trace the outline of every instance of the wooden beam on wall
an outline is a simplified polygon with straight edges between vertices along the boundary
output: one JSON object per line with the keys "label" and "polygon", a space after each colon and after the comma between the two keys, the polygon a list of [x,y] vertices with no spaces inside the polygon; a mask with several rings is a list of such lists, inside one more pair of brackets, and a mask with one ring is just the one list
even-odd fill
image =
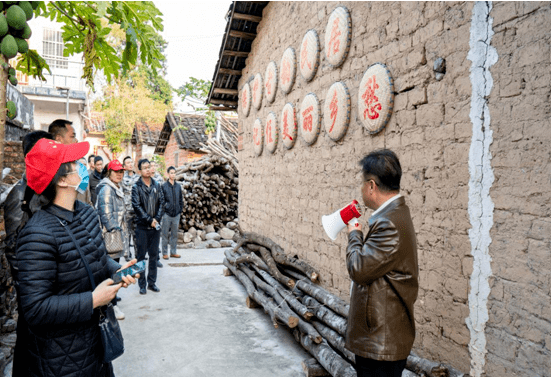
{"label": "wooden beam on wall", "polygon": [[236,89],[215,88],[214,88],[213,91],[213,93],[222,94],[234,95],[238,95],[238,90]]}
{"label": "wooden beam on wall", "polygon": [[237,112],[237,108],[222,106],[211,106],[210,105],[209,110],[216,111],[233,111]]}
{"label": "wooden beam on wall", "polygon": [[242,72],[243,71],[237,70],[236,70],[225,68],[220,68],[218,73],[232,75],[236,75],[241,76]]}
{"label": "wooden beam on wall", "polygon": [[236,13],[236,11],[233,15],[233,17],[234,19],[250,21],[259,23],[262,19],[263,18],[259,16],[249,15],[250,14]]}
{"label": "wooden beam on wall", "polygon": [[249,52],[244,51],[240,51],[224,50],[223,53],[223,55],[230,56],[243,57],[247,57],[249,54]]}
{"label": "wooden beam on wall", "polygon": [[216,104],[228,106],[237,106],[237,101],[233,101],[216,99],[212,98],[210,101],[211,104]]}
{"label": "wooden beam on wall", "polygon": [[254,39],[256,38],[256,34],[254,33],[250,33],[234,30],[230,30],[229,32],[229,36],[246,39]]}

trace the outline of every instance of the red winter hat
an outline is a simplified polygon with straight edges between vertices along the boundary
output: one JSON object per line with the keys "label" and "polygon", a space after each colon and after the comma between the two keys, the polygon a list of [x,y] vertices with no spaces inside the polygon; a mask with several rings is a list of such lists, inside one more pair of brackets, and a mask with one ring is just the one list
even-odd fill
{"label": "red winter hat", "polygon": [[38,194],[42,193],[50,183],[63,163],[75,161],[85,156],[88,152],[90,148],[89,142],[82,142],[73,144],[65,145],[49,139],[40,139],[27,155],[25,159],[26,169],[27,185]]}
{"label": "red winter hat", "polygon": [[107,169],[110,170],[117,171],[124,170],[124,168],[121,163],[117,160],[113,160],[108,164]]}

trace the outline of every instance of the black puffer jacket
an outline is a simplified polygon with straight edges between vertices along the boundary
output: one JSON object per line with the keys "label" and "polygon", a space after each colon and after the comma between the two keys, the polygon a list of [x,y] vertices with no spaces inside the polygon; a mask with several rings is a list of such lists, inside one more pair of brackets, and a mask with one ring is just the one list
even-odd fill
{"label": "black puffer jacket", "polygon": [[85,377],[105,376],[105,366],[102,361],[103,348],[100,339],[98,310],[93,310],[92,287],[84,264],[75,245],[58,219],[62,219],[72,231],[90,266],[97,284],[111,276],[120,266],[107,255],[101,232],[97,214],[93,208],[76,200],[74,212],[52,205],[35,213],[20,233],[17,246],[17,257],[19,269],[16,278],[16,285],[19,296],[19,321],[17,329],[18,343],[15,347],[13,376],[38,377],[48,376]]}

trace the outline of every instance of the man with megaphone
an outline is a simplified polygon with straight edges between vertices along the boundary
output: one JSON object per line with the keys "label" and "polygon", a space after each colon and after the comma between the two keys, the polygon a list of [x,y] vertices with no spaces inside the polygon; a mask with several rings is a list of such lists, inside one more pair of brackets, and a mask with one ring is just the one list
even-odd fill
{"label": "man with megaphone", "polygon": [[371,152],[361,160],[363,179],[361,190],[364,204],[374,211],[368,221],[367,233],[364,238],[360,223],[348,222],[348,241],[346,261],[348,273],[352,281],[351,299],[346,338],[346,348],[356,355],[356,368],[358,377],[373,376],[382,377],[401,376],[414,341],[415,335],[414,304],[418,294],[418,267],[416,237],[409,209],[400,193],[401,167],[396,154],[389,149]]}

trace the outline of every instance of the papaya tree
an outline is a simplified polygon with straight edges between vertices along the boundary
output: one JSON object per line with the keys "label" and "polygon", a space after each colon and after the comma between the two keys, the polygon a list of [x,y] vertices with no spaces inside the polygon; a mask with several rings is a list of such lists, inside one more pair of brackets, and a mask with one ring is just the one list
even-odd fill
{"label": "papaya tree", "polygon": [[[25,74],[45,81],[44,72],[50,71],[47,63],[35,50],[29,49],[27,40],[32,37],[32,31],[27,22],[34,17],[44,17],[62,24],[62,36],[65,48],[64,56],[82,53],[84,65],[82,77],[90,88],[94,89],[94,75],[101,70],[106,78],[110,82],[132,69],[139,61],[153,69],[161,68],[159,61],[163,59],[162,53],[154,41],[163,29],[162,14],[151,1],[54,1],[46,3],[41,1],[2,1],[0,5],[0,39],[0,172],[3,167],[5,124],[6,115],[13,116],[6,102],[6,94],[8,82],[16,85],[15,70]],[[119,54],[109,42],[111,28],[117,24],[123,33],[124,43],[124,50]],[[15,67],[9,67],[8,60],[16,57],[17,62]],[[2,24],[4,19],[7,25]]]}

